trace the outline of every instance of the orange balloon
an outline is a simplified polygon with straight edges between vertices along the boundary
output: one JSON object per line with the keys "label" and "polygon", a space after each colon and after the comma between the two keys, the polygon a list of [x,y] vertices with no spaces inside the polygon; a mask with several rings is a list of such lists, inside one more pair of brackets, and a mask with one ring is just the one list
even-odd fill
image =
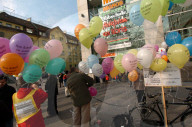
{"label": "orange balloon", "polygon": [[77,39],[79,40],[79,33],[81,29],[86,28],[83,24],[78,24],[75,28],[74,32]]}
{"label": "orange balloon", "polygon": [[113,79],[114,78],[120,73],[115,67],[115,65],[110,73],[110,75]]}
{"label": "orange balloon", "polygon": [[128,77],[129,80],[133,82],[135,82],[138,78],[138,72],[136,70],[132,70],[134,71],[129,72]]}
{"label": "orange balloon", "polygon": [[21,56],[15,53],[7,53],[3,55],[0,60],[0,67],[3,72],[9,75],[18,75],[21,71],[22,73],[22,71],[24,67],[24,61]]}
{"label": "orange balloon", "polygon": [[164,55],[160,58],[164,59],[167,63],[168,60],[168,57],[165,55]]}

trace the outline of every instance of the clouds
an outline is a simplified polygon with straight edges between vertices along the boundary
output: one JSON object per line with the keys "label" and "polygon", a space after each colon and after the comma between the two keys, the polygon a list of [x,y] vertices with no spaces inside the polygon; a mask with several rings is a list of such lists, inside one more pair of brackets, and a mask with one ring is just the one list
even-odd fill
{"label": "clouds", "polygon": [[60,30],[67,31],[68,34],[73,35],[74,35],[74,30],[76,25],[79,24],[78,15],[78,13],[74,13],[76,14],[73,14],[62,19],[53,25],[53,27],[54,27],[58,26],[62,29]]}

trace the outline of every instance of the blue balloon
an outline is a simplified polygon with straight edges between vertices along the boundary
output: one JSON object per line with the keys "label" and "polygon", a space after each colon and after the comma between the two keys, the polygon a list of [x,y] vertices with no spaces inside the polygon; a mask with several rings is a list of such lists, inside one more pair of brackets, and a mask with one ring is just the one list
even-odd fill
{"label": "blue balloon", "polygon": [[171,1],[169,1],[169,6],[168,10],[171,10],[173,5],[175,4]]}
{"label": "blue balloon", "polygon": [[175,32],[171,32],[166,35],[166,39],[165,40],[167,44],[169,47],[175,44],[181,44],[182,40],[180,39],[182,39],[180,34],[178,32],[174,31]]}
{"label": "blue balloon", "polygon": [[24,69],[22,76],[23,74],[23,78],[25,82],[29,83],[33,83],[39,80],[42,75],[42,71],[40,67],[37,65],[32,64],[32,65],[27,66],[25,70]]}
{"label": "blue balloon", "polygon": [[192,37],[188,37],[186,38],[182,41],[182,44],[187,47],[190,53],[190,56],[192,56]]}
{"label": "blue balloon", "polygon": [[143,24],[144,20],[144,19],[141,14],[140,11],[140,4],[136,4],[138,5],[134,5],[131,9],[129,14],[130,20],[132,23],[138,26],[141,26]]}
{"label": "blue balloon", "polygon": [[46,72],[53,75],[57,75],[61,72],[62,68],[63,67],[65,63],[64,59],[60,58],[55,58],[51,60],[50,60],[47,65],[45,69]]}
{"label": "blue balloon", "polygon": [[94,55],[90,55],[87,59],[88,66],[91,68],[92,68],[94,64],[99,63],[99,61],[98,57]]}
{"label": "blue balloon", "polygon": [[24,69],[22,70],[25,70],[27,68],[28,64],[29,63],[24,63]]}

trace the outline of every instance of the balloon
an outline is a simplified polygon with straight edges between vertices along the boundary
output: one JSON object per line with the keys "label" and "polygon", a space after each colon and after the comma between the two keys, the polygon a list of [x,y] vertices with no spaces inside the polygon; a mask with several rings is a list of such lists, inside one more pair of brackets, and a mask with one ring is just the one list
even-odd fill
{"label": "balloon", "polygon": [[106,75],[104,71],[103,74],[99,77],[103,79],[104,77],[105,79],[105,75]]}
{"label": "balloon", "polygon": [[107,41],[105,39],[101,38],[97,38],[94,43],[94,48],[96,52],[102,56],[103,56],[107,53],[108,47]]}
{"label": "balloon", "polygon": [[131,9],[129,15],[130,13],[129,18],[130,16],[130,21],[134,24],[138,26],[141,26],[143,24],[144,20],[144,19],[141,14],[140,11],[140,4],[138,4],[134,5]]}
{"label": "balloon", "polygon": [[89,49],[90,48],[92,43],[93,43],[93,40],[91,32],[86,28],[85,28],[81,29],[81,31],[79,33],[79,40],[81,44],[85,46],[85,47]]}
{"label": "balloon", "polygon": [[81,61],[80,63],[79,61],[78,67],[80,71],[85,73],[89,73],[89,68],[87,62]]}
{"label": "balloon", "polygon": [[162,10],[161,4],[159,0],[142,0],[141,3],[141,5],[140,10],[143,17],[148,20],[152,22],[156,22],[158,18],[161,14]]}
{"label": "balloon", "polygon": [[109,74],[112,70],[114,66],[114,63],[112,58],[108,57],[109,58],[105,58],[102,63],[103,71],[106,73],[104,74]]}
{"label": "balloon", "polygon": [[37,49],[39,49],[39,47],[37,46],[33,46],[25,59],[25,62],[28,63],[29,61],[29,57],[31,53],[32,52]]}
{"label": "balloon", "polygon": [[159,71],[163,71],[167,66],[167,62],[165,60],[161,59],[154,59],[152,63],[150,68],[154,71],[159,72]]}
{"label": "balloon", "polygon": [[3,74],[3,72],[0,67],[0,74]]}
{"label": "balloon", "polygon": [[167,63],[168,60],[168,57],[165,55],[164,55],[160,58],[164,59]]}
{"label": "balloon", "polygon": [[143,68],[143,67],[138,61],[137,66],[141,71]]}
{"label": "balloon", "polygon": [[181,3],[185,3],[186,0],[171,0],[172,2],[176,4]]}
{"label": "balloon", "polygon": [[9,47],[9,43],[10,41],[8,39],[0,37],[0,57],[7,53],[11,52],[10,48]]}
{"label": "balloon", "polygon": [[156,54],[155,58],[161,58],[161,54]]}
{"label": "balloon", "polygon": [[50,60],[47,65],[45,69],[46,72],[53,75],[58,75],[60,72],[62,68],[65,63],[64,59],[60,58],[55,58],[51,60]]}
{"label": "balloon", "polygon": [[174,4],[173,2],[169,0],[169,6],[168,10],[171,10]]}
{"label": "balloon", "polygon": [[136,50],[138,49],[132,49],[130,50],[126,53],[130,53],[136,56],[137,56],[138,51]]}
{"label": "balloon", "polygon": [[90,55],[87,59],[87,61],[89,68],[92,68],[94,64],[99,63],[99,61],[98,57],[94,55]]}
{"label": "balloon", "polygon": [[161,51],[161,56],[166,55],[167,55],[166,51]]}
{"label": "balloon", "polygon": [[182,45],[186,46],[188,49],[190,53],[190,56],[192,56],[192,37],[188,37],[186,38],[182,41]]}
{"label": "balloon", "polygon": [[146,44],[141,48],[149,49],[147,50],[151,51],[151,52],[155,58],[156,55],[156,51],[155,46],[154,44]]}
{"label": "balloon", "polygon": [[184,66],[188,61],[190,57],[190,54],[188,48],[181,44],[176,44],[172,46],[168,49],[167,57],[168,56],[169,61],[175,65],[179,68],[183,68]]}
{"label": "balloon", "polygon": [[78,24],[75,28],[74,32],[77,39],[79,40],[79,32],[82,30],[80,29],[87,28],[82,24]]}
{"label": "balloon", "polygon": [[16,53],[18,54],[23,58],[25,58],[31,49],[33,45],[33,43],[30,37],[23,33],[18,33],[11,37],[9,46],[10,46],[11,51],[12,53]]}
{"label": "balloon", "polygon": [[50,55],[50,59],[56,58],[56,57],[60,56],[63,50],[63,48],[62,43],[58,40],[53,40],[55,39],[49,41],[45,44],[44,48],[48,51]]}
{"label": "balloon", "polygon": [[3,72],[9,75],[17,75],[23,70],[24,66],[24,59],[23,61],[22,57],[15,53],[7,53],[3,55],[0,60],[0,67]]}
{"label": "balloon", "polygon": [[154,47],[155,49],[157,53],[159,49],[159,46],[158,45],[154,45]]}
{"label": "balloon", "polygon": [[166,49],[168,46],[166,43],[167,42],[162,42],[161,45],[162,48]]}
{"label": "balloon", "polygon": [[60,71],[61,74],[65,69],[66,67],[66,63],[64,59],[64,63]]}
{"label": "balloon", "polygon": [[117,74],[118,75],[120,72],[116,69],[115,65],[113,69],[110,73],[110,76],[113,78],[115,78]]}
{"label": "balloon", "polygon": [[128,77],[129,80],[133,82],[135,82],[138,78],[138,72],[136,70],[132,70],[134,71],[129,72]]}
{"label": "balloon", "polygon": [[136,56],[130,53],[126,54],[125,54],[122,59],[122,65],[125,70],[129,72],[130,72],[136,69],[137,67],[137,60]]}
{"label": "balloon", "polygon": [[30,56],[29,59],[29,64],[35,64],[40,66],[41,68],[47,65],[50,59],[50,56],[48,51],[44,49],[38,49],[34,51],[33,51]]}
{"label": "balloon", "polygon": [[32,65],[34,64],[30,65],[23,71],[23,78],[25,82],[29,83],[33,83],[37,81],[41,78],[42,74],[42,70],[41,69],[38,65]]}
{"label": "balloon", "polygon": [[120,54],[116,56],[114,60],[114,65],[118,71],[120,71],[122,73],[126,72],[125,71],[122,65],[122,60],[123,56],[124,55]]}
{"label": "balloon", "polygon": [[171,32],[166,35],[166,40],[165,40],[167,45],[170,47],[171,46],[175,44],[180,44],[181,43],[181,39],[182,39],[180,34],[178,32],[174,31],[175,32]]}
{"label": "balloon", "polygon": [[160,0],[162,8],[162,10],[161,15],[164,16],[166,15],[169,7],[169,0]]}
{"label": "balloon", "polygon": [[99,36],[99,34],[101,31],[103,27],[103,22],[99,16],[96,16],[94,17],[90,20],[89,29],[92,34],[92,37],[96,37],[98,34]]}
{"label": "balloon", "polygon": [[137,58],[139,62],[143,67],[148,68],[149,68],[151,64],[153,59],[153,55],[150,50],[143,48],[138,52],[137,57]]}
{"label": "balloon", "polygon": [[96,96],[97,94],[97,90],[93,87],[89,87],[88,89],[90,93],[91,96]]}
{"label": "balloon", "polygon": [[93,65],[92,70],[93,75],[98,76],[96,77],[100,77],[103,73],[103,69],[101,65],[97,63]]}
{"label": "balloon", "polygon": [[28,64],[29,63],[24,63],[24,69],[22,70],[25,70],[27,68]]}
{"label": "balloon", "polygon": [[190,0],[186,0],[184,4],[178,4],[183,7],[187,7],[192,5],[192,1]]}

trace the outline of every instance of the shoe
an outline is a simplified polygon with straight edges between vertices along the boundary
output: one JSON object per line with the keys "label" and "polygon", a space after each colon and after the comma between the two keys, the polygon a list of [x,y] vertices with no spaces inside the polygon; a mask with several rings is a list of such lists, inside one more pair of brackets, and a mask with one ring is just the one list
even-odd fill
{"label": "shoe", "polygon": [[70,97],[70,95],[69,95],[65,97]]}

